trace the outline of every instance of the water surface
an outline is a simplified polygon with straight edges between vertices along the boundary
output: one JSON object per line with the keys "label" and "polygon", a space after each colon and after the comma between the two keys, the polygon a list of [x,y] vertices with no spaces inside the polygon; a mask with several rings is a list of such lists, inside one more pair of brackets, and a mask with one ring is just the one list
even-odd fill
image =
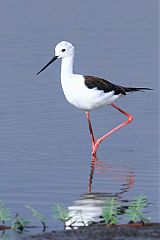
{"label": "water surface", "polygon": [[[83,194],[87,194],[89,190],[94,194],[120,194],[122,200],[131,200],[135,196],[142,193],[147,195],[150,204],[148,208],[149,214],[154,221],[158,221],[158,105],[158,13],[156,1],[143,0],[139,1],[94,1],[80,2],[76,3],[72,0],[68,1],[31,1],[7,0],[1,2],[0,13],[1,40],[0,49],[0,67],[1,71],[0,92],[0,182],[0,197],[14,213],[18,211],[27,217],[32,218],[30,212],[23,206],[28,203],[40,210],[49,219],[49,226],[60,227],[59,223],[52,222],[50,208],[53,202],[60,202],[67,206],[72,206],[76,200],[83,198]],[[85,114],[67,103],[63,95],[60,84],[60,62],[57,62],[37,77],[35,73],[49,61],[54,53],[54,46],[61,40],[71,41],[76,47],[75,72],[100,76],[120,85],[138,87],[149,87],[155,90],[151,92],[135,93],[120,99],[117,105],[134,115],[135,121],[103,142],[98,152],[98,161],[92,175],[91,160],[91,143]],[[124,121],[125,117],[110,106],[91,113],[94,131],[97,137]]]}

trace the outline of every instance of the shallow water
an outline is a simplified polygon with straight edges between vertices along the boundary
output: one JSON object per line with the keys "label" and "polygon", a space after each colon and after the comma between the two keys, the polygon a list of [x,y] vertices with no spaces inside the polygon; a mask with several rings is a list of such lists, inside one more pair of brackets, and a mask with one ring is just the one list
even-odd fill
{"label": "shallow water", "polygon": [[[158,116],[158,13],[156,1],[139,0],[131,1],[123,0],[118,2],[110,1],[93,2],[89,1],[76,3],[72,0],[66,1],[16,1],[8,0],[1,2],[0,13],[1,40],[0,49],[0,67],[1,71],[0,92],[0,131],[1,135],[0,142],[0,197],[12,210],[14,214],[18,211],[23,215],[32,219],[31,213],[23,206],[28,203],[42,212],[49,220],[49,225],[55,228],[63,226],[52,221],[50,208],[53,202],[59,202],[67,206],[72,206],[76,200],[82,199],[84,194],[91,190],[93,195],[99,193],[116,195],[120,193],[120,199],[129,201],[135,196],[142,193],[147,195],[150,204],[147,210],[153,221],[158,221]],[[35,73],[49,61],[53,55],[54,45],[61,40],[71,41],[76,47],[75,72],[96,75],[106,78],[117,84],[136,87],[151,87],[154,91],[132,94],[121,99],[116,103],[124,109],[134,115],[135,121],[103,142],[98,152],[98,160],[92,173],[91,162],[91,150],[89,133],[85,114],[68,104],[63,95],[60,84],[60,62],[57,62],[37,77]],[[124,117],[111,107],[106,107],[91,113],[93,126],[96,136],[100,136],[123,121]]]}

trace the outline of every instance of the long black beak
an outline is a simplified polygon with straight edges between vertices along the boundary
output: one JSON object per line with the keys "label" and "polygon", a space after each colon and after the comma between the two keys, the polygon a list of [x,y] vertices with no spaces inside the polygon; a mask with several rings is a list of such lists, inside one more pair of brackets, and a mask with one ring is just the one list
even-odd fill
{"label": "long black beak", "polygon": [[36,75],[37,75],[43,71],[45,69],[53,62],[58,58],[58,56],[54,56],[45,67],[42,68]]}

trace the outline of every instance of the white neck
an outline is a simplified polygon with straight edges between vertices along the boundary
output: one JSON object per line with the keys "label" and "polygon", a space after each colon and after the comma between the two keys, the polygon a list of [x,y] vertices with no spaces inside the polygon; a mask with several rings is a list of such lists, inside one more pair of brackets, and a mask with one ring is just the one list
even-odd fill
{"label": "white neck", "polygon": [[73,63],[74,57],[73,55],[68,57],[62,58],[61,69],[61,78],[65,77],[65,76],[73,74]]}

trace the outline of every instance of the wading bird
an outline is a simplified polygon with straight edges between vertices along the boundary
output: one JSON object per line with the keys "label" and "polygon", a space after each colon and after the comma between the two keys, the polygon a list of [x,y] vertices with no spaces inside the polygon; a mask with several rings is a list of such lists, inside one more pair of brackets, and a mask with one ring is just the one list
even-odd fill
{"label": "wading bird", "polygon": [[[92,145],[92,155],[96,155],[96,152],[101,142],[110,135],[114,132],[128,124],[133,120],[133,116],[120,108],[113,103],[122,96],[126,95],[131,92],[141,91],[146,90],[153,90],[149,88],[143,88],[125,87],[114,84],[102,78],[97,77],[93,76],[74,74],[73,71],[74,50],[74,46],[70,43],[66,41],[62,41],[56,45],[55,50],[55,55],[49,62],[49,63],[38,72],[37,75],[40,73],[46,68],[53,62],[57,59],[62,58],[61,67],[61,83],[64,94],[69,103],[73,105],[79,109],[85,111],[88,122],[91,137]],[[95,140],[92,128],[90,117],[90,111],[98,108],[104,106],[108,106],[106,105],[110,105],[119,111],[123,114],[127,116],[127,120],[122,123],[107,133],[96,141]]]}

